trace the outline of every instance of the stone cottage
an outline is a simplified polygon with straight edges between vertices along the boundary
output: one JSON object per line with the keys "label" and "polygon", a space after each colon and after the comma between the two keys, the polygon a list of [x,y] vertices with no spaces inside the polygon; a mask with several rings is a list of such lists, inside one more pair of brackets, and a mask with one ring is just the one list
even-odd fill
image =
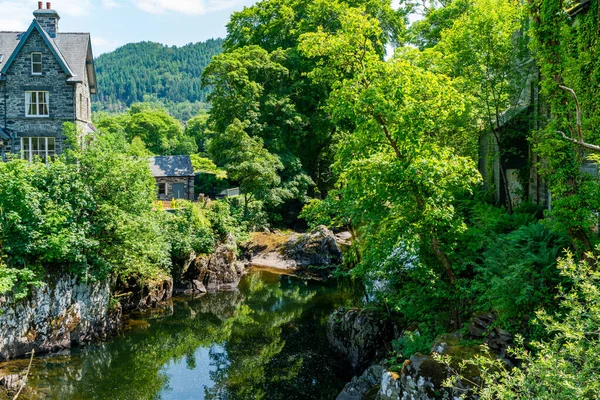
{"label": "stone cottage", "polygon": [[157,183],[157,187],[158,199],[167,201],[173,199],[179,199],[194,200],[194,180],[195,176],[190,157],[188,156],[156,156],[149,159],[151,171]]}
{"label": "stone cottage", "polygon": [[51,3],[46,3],[46,9],[40,1],[34,14],[35,18],[26,32],[0,32],[0,151],[4,160],[10,152],[29,160],[38,157],[45,159],[60,154],[65,146],[62,127],[65,122],[73,122],[84,135],[95,130],[91,122],[91,95],[97,93],[94,61],[89,33],[67,33],[59,32],[59,14],[51,8]]}

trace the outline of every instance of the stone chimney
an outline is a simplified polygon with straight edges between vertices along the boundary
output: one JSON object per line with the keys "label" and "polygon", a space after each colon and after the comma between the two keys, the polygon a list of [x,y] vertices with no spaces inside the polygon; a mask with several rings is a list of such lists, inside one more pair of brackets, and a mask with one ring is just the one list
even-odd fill
{"label": "stone chimney", "polygon": [[43,8],[43,2],[38,2],[38,9],[33,13],[37,21],[43,29],[47,32],[50,37],[55,38],[58,31],[58,22],[60,17],[56,11],[51,9],[51,3],[49,2],[46,3],[46,9]]}

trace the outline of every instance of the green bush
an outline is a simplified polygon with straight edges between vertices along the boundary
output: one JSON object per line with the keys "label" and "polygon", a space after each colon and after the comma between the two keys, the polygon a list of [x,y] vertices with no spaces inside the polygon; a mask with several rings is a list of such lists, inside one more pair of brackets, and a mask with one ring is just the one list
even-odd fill
{"label": "green bush", "polygon": [[568,242],[567,238],[557,235],[540,223],[533,223],[504,235],[499,235],[496,239],[484,253],[483,263],[475,268],[477,274],[472,284],[473,288],[477,293],[477,303],[479,308],[486,311],[491,309],[497,313],[501,320],[520,319],[532,315],[539,307],[548,306],[552,303],[554,295],[554,288],[565,280],[557,271],[555,261]]}
{"label": "green bush", "polygon": [[[216,237],[238,225],[233,220],[226,222],[230,211],[220,217],[220,210],[210,212],[188,202],[179,202],[179,207],[173,215],[153,208],[156,192],[155,180],[151,175],[147,159],[127,142],[124,135],[118,133],[98,134],[85,151],[77,146],[75,127],[71,124],[65,124],[65,134],[70,140],[71,146],[64,156],[47,163],[18,160],[0,164],[0,246],[5,264],[0,265],[0,294],[12,290],[19,296],[26,296],[28,285],[40,285],[44,280],[44,275],[52,271],[73,273],[83,278],[92,280],[115,276],[123,282],[132,279],[142,281],[152,279],[169,271],[173,263],[179,263],[188,258],[192,252],[203,253],[211,252]],[[214,234],[208,214],[218,223]]]}

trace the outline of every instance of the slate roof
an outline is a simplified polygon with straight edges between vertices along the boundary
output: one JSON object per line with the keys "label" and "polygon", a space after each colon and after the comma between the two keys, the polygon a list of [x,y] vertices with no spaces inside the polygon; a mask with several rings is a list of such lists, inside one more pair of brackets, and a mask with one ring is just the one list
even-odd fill
{"label": "slate roof", "polygon": [[190,156],[156,156],[149,159],[151,171],[154,177],[187,177],[194,176],[194,171],[192,165]]}
{"label": "slate roof", "polygon": [[3,58],[0,61],[0,70],[4,70],[11,61],[11,57],[24,37],[30,33],[36,27],[56,55],[60,63],[66,66],[67,72],[70,76],[68,82],[83,82],[86,67],[88,74],[89,82],[92,93],[96,94],[96,74],[93,65],[93,56],[91,46],[90,33],[66,33],[58,32],[55,38],[51,38],[39,25],[35,18],[27,32],[0,32],[0,54]]}

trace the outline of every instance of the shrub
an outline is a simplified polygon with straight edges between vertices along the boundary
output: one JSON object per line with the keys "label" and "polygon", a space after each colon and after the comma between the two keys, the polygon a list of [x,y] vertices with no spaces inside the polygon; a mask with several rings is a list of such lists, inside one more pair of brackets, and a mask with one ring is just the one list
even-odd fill
{"label": "shrub", "polygon": [[472,285],[478,294],[477,303],[480,309],[487,310],[491,309],[498,313],[501,320],[525,317],[532,315],[539,307],[551,305],[553,299],[555,287],[565,279],[556,270],[556,260],[562,248],[567,245],[567,239],[556,234],[540,223],[533,223],[522,227],[508,234],[498,236],[484,253],[483,263],[475,268],[477,274]]}
{"label": "shrub", "polygon": [[[559,285],[558,289],[559,310],[554,316],[542,310],[537,312],[537,320],[543,327],[550,339],[543,342],[530,343],[527,350],[521,337],[513,355],[522,362],[519,367],[509,370],[503,362],[487,355],[479,356],[462,363],[463,370],[468,366],[475,366],[480,369],[482,381],[473,388],[477,397],[483,399],[538,399],[542,400],[577,399],[600,399],[600,335],[598,331],[600,324],[600,273],[597,268],[600,260],[590,255],[591,262],[583,262],[576,263],[571,253],[567,253],[565,257],[558,260],[558,268],[564,279],[574,283],[569,291]],[[457,387],[461,379],[460,372],[446,382],[446,386]],[[447,364],[451,361],[445,358]]]}

